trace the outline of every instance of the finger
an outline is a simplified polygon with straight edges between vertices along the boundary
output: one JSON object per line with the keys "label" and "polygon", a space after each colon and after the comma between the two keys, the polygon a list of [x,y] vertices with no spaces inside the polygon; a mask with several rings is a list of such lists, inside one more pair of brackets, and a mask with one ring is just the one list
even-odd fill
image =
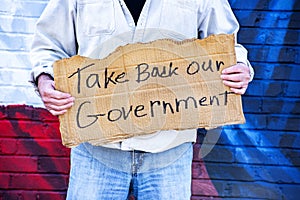
{"label": "finger", "polygon": [[42,99],[45,104],[49,103],[50,104],[61,105],[69,103],[74,101],[74,97],[73,97],[69,94],[60,92],[55,90],[51,90],[51,91],[44,92],[41,96]]}
{"label": "finger", "polygon": [[240,82],[244,80],[246,78],[244,77],[240,74],[231,74],[229,75],[221,75],[221,79],[235,82]]}
{"label": "finger", "polygon": [[249,85],[243,82],[239,82],[241,81],[237,82],[236,82],[225,80],[224,79],[223,84],[229,87],[236,88],[238,89],[241,88],[245,87],[247,85]]}
{"label": "finger", "polygon": [[236,73],[225,74],[221,74],[221,79],[226,80],[228,80],[236,82],[240,81],[243,82],[243,81],[245,82],[249,82],[251,77],[250,78],[250,74],[246,72],[234,72]]}
{"label": "finger", "polygon": [[50,108],[48,109],[56,109],[54,110],[62,109],[66,109],[70,107],[74,104],[74,98],[72,97],[65,99],[57,99],[45,97],[46,98],[42,98],[43,101],[45,106],[48,107]]}
{"label": "finger", "polygon": [[231,66],[222,70],[222,74],[228,74],[237,73],[241,73],[250,74],[249,67],[244,64],[240,63],[237,64],[232,66]]}
{"label": "finger", "polygon": [[57,111],[53,110],[49,110],[49,111],[52,115],[57,116],[64,114],[68,111],[67,110]]}
{"label": "finger", "polygon": [[71,96],[70,94],[61,92],[57,90],[56,90],[53,88],[50,89],[40,90],[40,94],[42,97],[46,97],[60,99],[67,98]]}
{"label": "finger", "polygon": [[52,90],[48,93],[47,94],[48,97],[60,100],[61,99],[67,99],[72,97],[70,94],[66,93],[56,90]]}
{"label": "finger", "polygon": [[49,112],[53,115],[61,115],[67,112],[68,109],[73,106],[73,103],[72,103],[65,105],[61,106],[57,106],[49,104],[45,104],[45,106]]}
{"label": "finger", "polygon": [[55,97],[56,98],[50,97],[46,96],[48,97],[43,97],[42,99],[45,104],[51,104],[59,106],[64,105],[69,103],[74,102],[74,97],[71,96],[71,97],[59,99]]}
{"label": "finger", "polygon": [[248,86],[248,84],[243,82],[234,82],[225,80],[223,81],[224,85],[228,86],[231,90],[232,91],[235,93],[240,94],[244,94]]}
{"label": "finger", "polygon": [[55,84],[54,80],[51,84],[54,89],[57,89],[55,88]]}
{"label": "finger", "polygon": [[222,74],[227,74],[238,73],[242,73],[243,69],[240,67],[238,66],[240,65],[233,65],[233,66],[226,68],[222,70]]}
{"label": "finger", "polygon": [[246,88],[239,88],[241,89],[234,88],[230,88],[230,90],[236,94],[238,94],[242,95],[246,92]]}
{"label": "finger", "polygon": [[56,104],[46,103],[45,106],[48,110],[61,111],[66,110],[72,107],[74,104],[73,102],[69,102],[69,103],[58,105]]}

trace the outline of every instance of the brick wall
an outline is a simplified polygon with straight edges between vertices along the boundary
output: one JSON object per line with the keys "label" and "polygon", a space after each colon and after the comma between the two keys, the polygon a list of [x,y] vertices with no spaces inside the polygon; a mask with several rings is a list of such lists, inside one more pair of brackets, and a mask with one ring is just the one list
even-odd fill
{"label": "brick wall", "polygon": [[[255,0],[251,1],[229,0],[241,25],[239,40],[249,51],[249,58],[257,74],[243,98],[243,102],[247,123],[239,126],[226,126],[222,131],[218,130],[207,131],[199,130],[198,143],[194,145],[193,179],[193,200],[217,198],[232,199],[280,199],[297,200],[300,188],[300,65],[300,2],[296,0]],[[49,0],[2,0],[0,8],[0,104],[26,104],[26,106],[15,105],[5,106],[0,106],[0,199],[64,199],[67,185],[69,166],[69,150],[61,145],[57,118],[52,116],[46,110],[36,107],[42,106],[40,100],[33,91],[32,86],[28,83],[30,68],[28,53],[35,23]]]}
{"label": "brick wall", "polygon": [[[19,199],[38,200],[60,200],[65,199],[68,181],[70,148],[62,147],[59,130],[59,122],[57,118],[53,116],[46,110],[42,108],[36,108],[23,105],[12,105],[8,106],[0,106],[0,131],[1,135],[0,146],[0,200],[7,200]],[[218,196],[217,192],[214,186],[210,180],[205,166],[202,159],[195,157],[198,161],[193,163],[193,176],[198,178],[193,181],[194,193],[210,196]],[[199,146],[195,145],[195,152],[199,152]]]}
{"label": "brick wall", "polygon": [[0,200],[10,200],[19,199],[30,200],[39,199],[60,200],[64,199],[67,186],[69,167],[69,156],[70,150],[62,146],[58,127],[59,125],[57,118],[53,116],[43,108],[36,108],[25,106],[14,105],[12,106],[0,106],[0,131],[1,135],[0,146]]}
{"label": "brick wall", "polygon": [[[247,122],[243,125],[225,127],[217,143],[209,154],[204,158],[205,164],[211,179],[217,190],[220,197],[226,198],[249,199],[299,199],[300,179],[300,106],[300,27],[300,2],[295,0],[288,1],[284,0],[271,1],[267,0],[257,0],[251,1],[231,0],[230,2],[242,28],[239,33],[239,41],[249,50],[249,58],[256,72],[255,80],[251,84],[247,92],[243,97],[243,104]],[[205,145],[209,146],[210,142],[208,138]]]}
{"label": "brick wall", "polygon": [[22,104],[42,106],[41,100],[38,97],[33,91],[33,87],[28,81],[30,77],[31,64],[28,51],[29,52],[36,21],[47,4],[48,0],[17,0],[13,1],[9,0],[1,0],[0,13],[0,87],[1,91],[0,98],[0,104]]}

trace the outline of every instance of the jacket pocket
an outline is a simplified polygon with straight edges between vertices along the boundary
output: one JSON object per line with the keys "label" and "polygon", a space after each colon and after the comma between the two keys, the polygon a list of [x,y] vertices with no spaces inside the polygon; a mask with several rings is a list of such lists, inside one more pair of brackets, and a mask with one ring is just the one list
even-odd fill
{"label": "jacket pocket", "polygon": [[77,13],[78,15],[78,29],[82,29],[84,34],[88,36],[98,36],[102,34],[111,34],[114,32],[115,28],[115,15],[114,4],[113,0],[105,0],[89,1],[79,0],[78,5]]}
{"label": "jacket pocket", "polygon": [[159,26],[163,34],[174,39],[181,39],[196,38],[198,33],[197,29],[197,10],[198,6],[195,0],[163,0],[163,3],[161,13],[160,22]]}

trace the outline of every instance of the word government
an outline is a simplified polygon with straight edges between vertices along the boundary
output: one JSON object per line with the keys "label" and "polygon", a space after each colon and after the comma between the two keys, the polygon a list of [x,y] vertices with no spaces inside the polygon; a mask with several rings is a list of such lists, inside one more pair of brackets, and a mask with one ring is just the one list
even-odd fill
{"label": "word government", "polygon": [[[130,115],[139,118],[149,116],[152,118],[157,117],[160,113],[167,114],[173,114],[178,113],[184,110],[193,109],[198,109],[205,106],[227,106],[228,100],[228,95],[235,93],[226,91],[224,91],[226,92],[220,94],[207,97],[205,96],[201,97],[200,99],[190,96],[185,99],[179,99],[175,98],[173,102],[168,102],[161,100],[150,100],[146,108],[146,106],[142,104],[138,105],[131,105],[126,107],[116,108],[111,109],[104,113],[99,113],[93,114],[84,112],[83,109],[92,111],[94,109],[89,109],[92,103],[91,101],[85,101],[80,104],[77,110],[76,119],[77,127],[83,129],[91,126],[97,122],[100,117],[107,118],[105,119],[112,123],[122,120],[128,120]],[[82,121],[87,121],[89,122],[83,125]]]}

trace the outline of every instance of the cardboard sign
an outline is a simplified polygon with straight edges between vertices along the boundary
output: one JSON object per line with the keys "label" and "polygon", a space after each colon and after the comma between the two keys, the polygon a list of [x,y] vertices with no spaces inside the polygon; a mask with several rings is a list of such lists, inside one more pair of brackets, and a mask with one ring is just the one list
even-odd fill
{"label": "cardboard sign", "polygon": [[95,145],[100,145],[112,142],[117,142],[133,136],[149,134],[161,130],[178,130],[191,129],[200,127],[209,128],[230,124],[244,123],[244,119],[241,101],[241,96],[233,93],[223,84],[220,76],[222,69],[235,64],[236,60],[234,45],[234,36],[222,34],[211,36],[203,40],[196,39],[177,42],[170,40],[159,40],[146,44],[137,43],[120,47],[104,59],[94,59],[78,56],[58,61],[54,64],[54,74],[57,89],[70,94],[75,97],[75,104],[67,113],[59,117],[63,144],[71,148],[83,142],[89,142]]}

